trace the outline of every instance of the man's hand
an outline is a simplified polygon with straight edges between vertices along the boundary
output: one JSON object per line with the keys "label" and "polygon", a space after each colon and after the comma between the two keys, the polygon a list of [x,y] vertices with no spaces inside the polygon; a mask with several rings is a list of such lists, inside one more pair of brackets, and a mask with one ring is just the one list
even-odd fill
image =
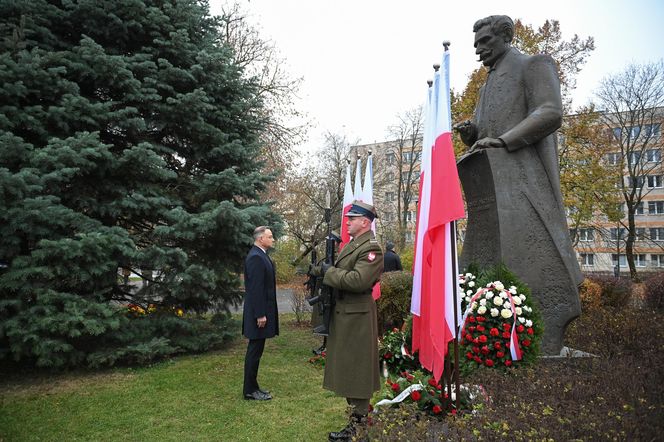
{"label": "man's hand", "polygon": [[264,316],[257,319],[257,324],[258,328],[264,328],[267,322],[267,320],[266,316]]}
{"label": "man's hand", "polygon": [[466,120],[453,126],[453,129],[460,133],[460,135],[464,137],[472,135],[472,132],[474,129],[472,122],[470,120]]}
{"label": "man's hand", "polygon": [[323,262],[321,266],[317,266],[312,268],[310,274],[313,276],[324,276],[327,271],[332,265],[325,262]]}
{"label": "man's hand", "polygon": [[470,150],[485,148],[497,148],[506,147],[506,146],[503,140],[499,138],[492,138],[486,137],[481,139],[474,143]]}

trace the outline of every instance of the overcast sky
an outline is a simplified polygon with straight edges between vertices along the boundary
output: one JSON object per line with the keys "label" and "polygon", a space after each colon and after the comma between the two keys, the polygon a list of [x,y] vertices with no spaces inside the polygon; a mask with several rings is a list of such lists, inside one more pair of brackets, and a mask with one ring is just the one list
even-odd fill
{"label": "overcast sky", "polygon": [[[263,38],[273,41],[286,62],[292,77],[304,77],[298,106],[311,120],[308,142],[302,147],[309,149],[322,145],[322,134],[328,131],[346,135],[349,140],[370,143],[388,139],[387,127],[397,122],[396,116],[424,102],[427,79],[432,78],[432,65],[442,58],[442,40],[451,40],[451,84],[453,89],[462,91],[472,70],[479,66],[474,50],[472,26],[477,19],[494,14],[505,14],[538,28],[547,19],[559,19],[564,39],[568,39],[577,33],[581,38],[594,37],[596,48],[578,78],[574,99],[574,107],[588,103],[603,76],[618,72],[631,62],[645,63],[664,58],[664,0],[583,0],[531,1],[511,0],[498,1],[472,0],[460,1],[426,0],[238,0],[239,4],[249,13],[249,19],[260,31]],[[211,12],[218,15],[224,0],[210,0]]]}

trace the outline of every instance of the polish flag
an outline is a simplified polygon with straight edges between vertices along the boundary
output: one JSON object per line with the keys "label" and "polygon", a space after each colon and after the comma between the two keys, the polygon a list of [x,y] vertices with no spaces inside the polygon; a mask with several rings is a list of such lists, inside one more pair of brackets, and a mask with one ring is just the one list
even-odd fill
{"label": "polish flag", "polygon": [[[365,172],[364,183],[361,195],[356,198],[368,204],[373,205],[373,164],[372,155],[370,151],[367,161]],[[381,297],[380,287],[380,283],[376,283],[373,287],[372,292],[373,299],[376,300]],[[376,221],[374,220],[371,226],[372,231],[375,233],[376,225]]]}
{"label": "polish flag", "polygon": [[352,186],[351,181],[351,177],[350,160],[347,165],[346,171],[346,175],[344,187],[344,193],[342,205],[342,212],[341,233],[340,231],[341,238],[341,242],[339,248],[340,251],[350,240],[350,237],[348,232],[348,228],[345,222],[345,217],[346,213],[350,210],[352,203],[354,199]]}
{"label": "polish flag", "polygon": [[459,293],[457,271],[456,242],[453,237],[455,220],[465,217],[465,213],[452,142],[451,126],[449,74],[449,52],[445,50],[440,72],[436,72],[427,100],[420,181],[420,189],[411,309],[413,315],[413,351],[419,350],[420,363],[434,374],[436,381],[442,376],[448,342],[454,339],[455,333],[454,315],[460,318],[460,297],[454,295]]}

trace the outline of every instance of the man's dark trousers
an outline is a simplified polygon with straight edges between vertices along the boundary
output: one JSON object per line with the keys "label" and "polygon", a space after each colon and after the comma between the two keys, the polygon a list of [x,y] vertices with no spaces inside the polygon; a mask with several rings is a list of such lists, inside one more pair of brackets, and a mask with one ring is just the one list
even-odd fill
{"label": "man's dark trousers", "polygon": [[244,375],[244,381],[243,394],[250,394],[258,390],[259,386],[257,380],[257,376],[261,357],[263,353],[265,345],[265,338],[261,339],[250,339],[247,347],[247,351],[245,356]]}

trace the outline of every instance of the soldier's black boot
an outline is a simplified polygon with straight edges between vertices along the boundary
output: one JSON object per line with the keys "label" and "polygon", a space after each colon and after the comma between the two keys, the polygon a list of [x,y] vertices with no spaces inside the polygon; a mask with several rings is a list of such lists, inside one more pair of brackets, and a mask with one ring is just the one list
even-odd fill
{"label": "soldier's black boot", "polygon": [[349,422],[345,428],[338,432],[333,432],[329,433],[328,441],[351,441],[356,435],[365,433],[364,428],[365,430],[367,418],[364,415],[352,414]]}

